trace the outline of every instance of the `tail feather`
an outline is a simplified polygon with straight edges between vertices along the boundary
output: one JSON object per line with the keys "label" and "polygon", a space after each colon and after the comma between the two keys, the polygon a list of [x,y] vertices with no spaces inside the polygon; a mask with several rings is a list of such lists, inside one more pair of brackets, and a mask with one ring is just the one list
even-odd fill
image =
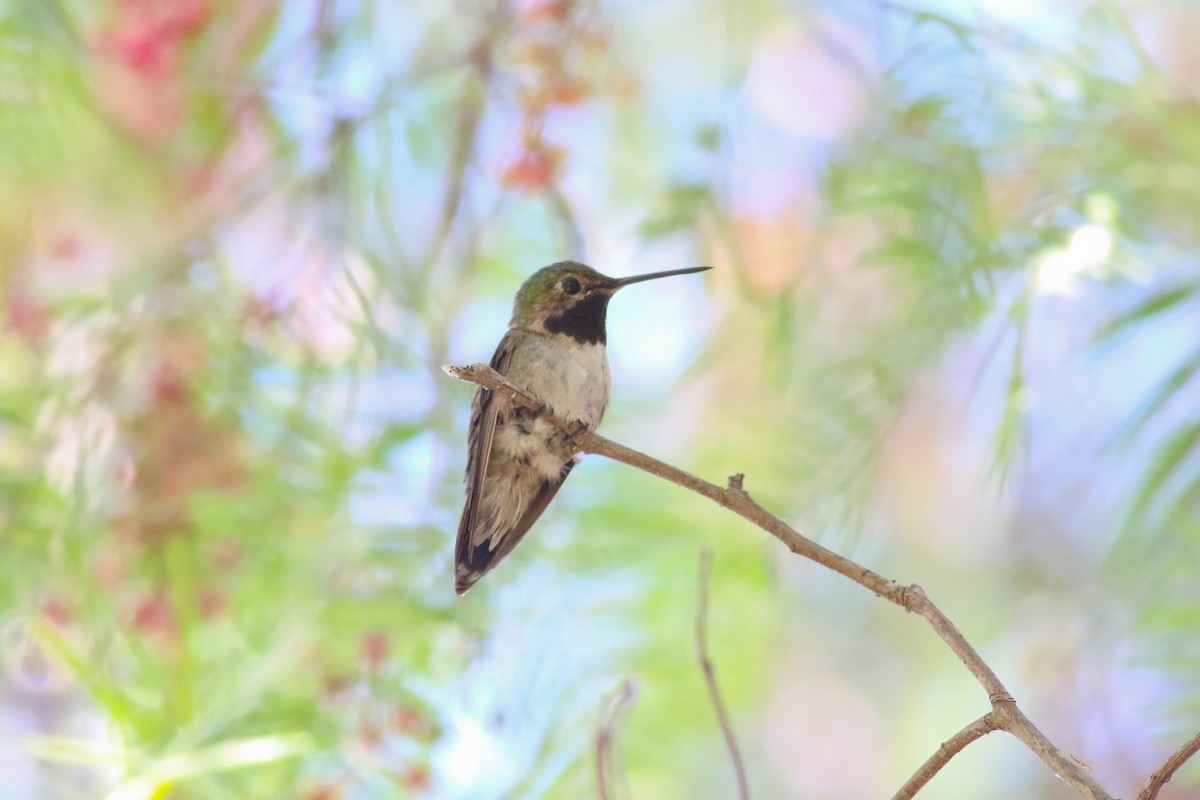
{"label": "tail feather", "polygon": [[[485,491],[474,516],[474,530],[460,532],[456,554],[455,591],[460,596],[500,562],[516,546],[552,500],[576,462],[573,458],[565,464],[558,480],[535,480],[530,491],[520,491],[520,478],[516,478],[517,484],[506,487],[514,492]],[[513,507],[505,507],[506,503],[516,503],[519,509],[514,523],[506,524],[514,515]]]}

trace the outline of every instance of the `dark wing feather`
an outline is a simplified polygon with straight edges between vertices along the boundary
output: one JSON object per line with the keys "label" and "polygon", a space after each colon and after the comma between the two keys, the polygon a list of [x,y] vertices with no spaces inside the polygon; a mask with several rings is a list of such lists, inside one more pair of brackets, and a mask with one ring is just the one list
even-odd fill
{"label": "dark wing feather", "polygon": [[[478,508],[482,495],[482,485],[491,452],[499,409],[494,400],[494,391],[479,386],[473,399],[466,480],[467,488],[465,505],[458,529],[455,551],[456,566],[471,561],[472,540],[478,514]],[[509,331],[501,341],[489,365],[503,376],[508,373],[516,343],[514,331]]]}
{"label": "dark wing feather", "polygon": [[565,464],[557,481],[544,480],[536,494],[517,523],[502,536],[499,546],[495,551],[489,550],[485,547],[476,548],[474,555],[475,563],[471,565],[477,570],[479,577],[506,556],[520,541],[532,525],[543,513],[564,482],[576,462],[573,458]]}
{"label": "dark wing feather", "polygon": [[533,497],[519,520],[501,536],[496,550],[490,549],[490,543],[486,540],[474,546],[468,545],[465,550],[459,550],[456,559],[456,593],[462,595],[476,582],[496,565],[516,546],[536,520],[540,517],[563,483],[576,462],[572,459],[564,465],[560,477],[556,480],[543,480],[537,494]]}

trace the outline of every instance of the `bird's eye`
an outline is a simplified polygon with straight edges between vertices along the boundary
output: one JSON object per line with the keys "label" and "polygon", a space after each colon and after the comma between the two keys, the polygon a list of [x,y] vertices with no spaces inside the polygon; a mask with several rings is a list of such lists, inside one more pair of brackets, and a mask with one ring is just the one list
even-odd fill
{"label": "bird's eye", "polygon": [[575,277],[568,277],[562,281],[562,288],[565,293],[572,295],[579,293],[581,289],[581,284]]}

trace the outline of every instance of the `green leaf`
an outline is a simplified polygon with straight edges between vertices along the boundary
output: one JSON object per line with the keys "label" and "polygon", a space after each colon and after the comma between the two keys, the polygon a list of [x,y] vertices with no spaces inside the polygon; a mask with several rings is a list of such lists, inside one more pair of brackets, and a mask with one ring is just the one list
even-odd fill
{"label": "green leaf", "polygon": [[949,32],[966,52],[977,52],[977,48],[974,42],[973,32],[971,28],[947,15],[927,10],[914,11],[912,16],[914,24],[919,27],[928,24],[943,28]]}
{"label": "green leaf", "polygon": [[712,201],[708,186],[686,184],[670,188],[664,200],[664,207],[647,218],[638,229],[642,236],[650,238],[667,234],[694,224],[701,208]]}
{"label": "green leaf", "polygon": [[1130,513],[1130,519],[1141,517],[1153,504],[1163,488],[1174,475],[1187,457],[1195,448],[1200,439],[1200,420],[1180,427],[1170,436],[1162,447],[1151,465]]}
{"label": "green leaf", "polygon": [[695,141],[698,146],[705,151],[714,153],[719,150],[721,141],[721,130],[719,126],[713,125],[706,125],[699,128],[695,135]]}
{"label": "green leaf", "polygon": [[1167,526],[1174,526],[1185,522],[1190,518],[1200,499],[1200,475],[1197,475],[1179,492],[1172,502],[1166,516]]}
{"label": "green leaf", "polygon": [[1117,444],[1127,444],[1143,431],[1145,427],[1200,371],[1200,351],[1198,351],[1182,363],[1164,380],[1158,386],[1140,412],[1128,423],[1123,428],[1115,438]]}
{"label": "green leaf", "polygon": [[206,774],[297,757],[312,751],[314,744],[311,737],[304,733],[290,733],[226,742],[203,749],[167,756],[149,765],[139,775],[117,787],[107,796],[107,800],[151,800],[162,789],[179,780]]}
{"label": "green leaf", "polygon": [[374,467],[382,467],[386,465],[388,457],[394,449],[423,431],[422,427],[416,424],[398,423],[391,423],[384,428],[376,439],[370,446],[365,457],[365,463]]}
{"label": "green leaf", "polygon": [[49,652],[61,660],[65,666],[86,685],[92,697],[104,710],[111,720],[124,727],[135,728],[140,716],[136,707],[122,690],[119,682],[113,681],[93,659],[73,646],[52,624],[41,622],[36,622],[29,625],[29,634]]}
{"label": "green leaf", "polygon": [[867,253],[863,258],[863,263],[868,265],[891,266],[901,264],[915,268],[921,274],[928,274],[929,270],[941,268],[944,264],[941,254],[924,242],[913,238],[892,239]]}
{"label": "green leaf", "polygon": [[899,122],[905,129],[922,129],[939,119],[950,102],[948,98],[940,95],[928,95],[912,103],[901,111]]}
{"label": "green leaf", "polygon": [[1133,307],[1111,319],[1095,333],[1094,342],[1099,344],[1110,340],[1130,327],[1142,323],[1171,310],[1192,298],[1198,289],[1196,282],[1190,282],[1154,294]]}

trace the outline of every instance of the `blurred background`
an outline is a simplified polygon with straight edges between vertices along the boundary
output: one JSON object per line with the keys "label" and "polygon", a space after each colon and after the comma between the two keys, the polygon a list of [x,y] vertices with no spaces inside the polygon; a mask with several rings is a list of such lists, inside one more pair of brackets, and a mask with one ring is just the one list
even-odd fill
{"label": "blurred background", "polygon": [[[734,781],[695,656],[698,553],[713,549],[709,643],[757,798],[886,798],[950,735],[988,709],[985,694],[920,621],[792,555],[762,532],[684,490],[612,462],[588,457],[518,550],[462,600],[452,594],[452,544],[460,507],[471,387],[443,376],[441,364],[487,361],[504,331],[515,289],[538,266],[573,256],[615,276],[712,263],[712,272],[623,291],[609,311],[614,398],[601,432],[719,483],[739,471],[758,501],[809,535],[894,579],[921,584],[983,653],[1034,720],[1114,794],[1128,797],[1200,723],[1200,418],[1200,266],[1200,9],[1191,0],[848,0],[487,0],[0,0],[0,798],[115,799],[597,798],[593,749],[603,703],[628,677],[637,694],[616,716],[612,799],[731,798]],[[1074,796],[1013,739],[997,733],[958,756],[922,798]],[[1190,765],[1160,797],[1195,797],[1200,764]]]}

